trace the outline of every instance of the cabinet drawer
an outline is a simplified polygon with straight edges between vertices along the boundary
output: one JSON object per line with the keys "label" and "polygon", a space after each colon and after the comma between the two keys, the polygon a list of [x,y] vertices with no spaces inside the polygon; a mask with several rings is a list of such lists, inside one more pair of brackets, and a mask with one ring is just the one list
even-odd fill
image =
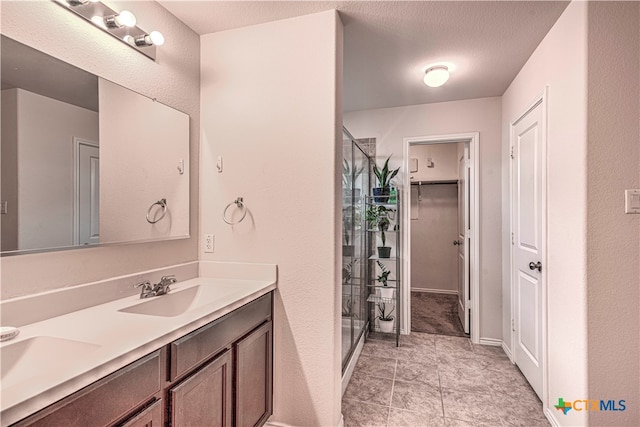
{"label": "cabinet drawer", "polygon": [[162,411],[163,407],[162,404],[162,400],[156,400],[153,404],[146,408],[123,424],[121,427],[161,427],[162,423]]}
{"label": "cabinet drawer", "polygon": [[170,348],[170,381],[173,381],[210,357],[216,354],[266,320],[271,318],[272,295],[269,293],[252,302],[247,304],[215,321],[171,343]]}
{"label": "cabinet drawer", "polygon": [[15,426],[69,427],[74,426],[105,426],[111,424],[148,400],[161,389],[161,350],[158,350],[93,384],[14,425]]}

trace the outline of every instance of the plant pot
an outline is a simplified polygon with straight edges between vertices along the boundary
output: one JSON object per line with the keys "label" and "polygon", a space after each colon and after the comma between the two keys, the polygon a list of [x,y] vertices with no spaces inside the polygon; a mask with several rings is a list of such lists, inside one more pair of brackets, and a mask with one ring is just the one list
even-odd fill
{"label": "plant pot", "polygon": [[390,188],[388,187],[376,187],[372,189],[372,190],[374,197],[374,202],[377,203],[388,203],[389,199],[390,192]]}
{"label": "plant pot", "polygon": [[384,246],[382,247],[377,247],[378,253],[378,257],[381,258],[390,258],[391,252],[391,247]]}
{"label": "plant pot", "polygon": [[379,288],[381,297],[387,299],[393,299],[394,292],[394,288],[388,287],[384,286],[386,287],[383,287]]}
{"label": "plant pot", "polygon": [[353,256],[355,247],[352,245],[342,245],[342,256],[345,257],[349,257]]}
{"label": "plant pot", "polygon": [[394,319],[390,320],[383,320],[379,318],[378,319],[380,330],[381,332],[385,333],[389,333],[393,332],[394,323]]}

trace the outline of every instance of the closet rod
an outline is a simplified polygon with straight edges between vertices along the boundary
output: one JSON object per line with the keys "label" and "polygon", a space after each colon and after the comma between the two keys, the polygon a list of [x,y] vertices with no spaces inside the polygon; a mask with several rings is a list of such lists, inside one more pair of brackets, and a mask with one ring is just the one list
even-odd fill
{"label": "closet rod", "polygon": [[413,181],[412,180],[411,185],[429,185],[448,184],[456,184],[459,182],[456,180],[448,180],[446,181]]}

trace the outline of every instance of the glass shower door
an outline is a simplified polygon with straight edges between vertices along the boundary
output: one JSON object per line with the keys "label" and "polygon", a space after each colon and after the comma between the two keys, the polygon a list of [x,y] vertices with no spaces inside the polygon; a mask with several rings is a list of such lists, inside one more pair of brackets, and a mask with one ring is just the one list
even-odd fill
{"label": "glass shower door", "polygon": [[367,317],[366,288],[368,270],[367,265],[368,252],[367,248],[365,220],[365,197],[368,193],[370,182],[370,167],[369,158],[358,145],[351,135],[345,130],[343,141],[343,173],[342,187],[343,191],[342,212],[342,321],[342,355],[343,369],[347,365],[356,344],[365,330]]}

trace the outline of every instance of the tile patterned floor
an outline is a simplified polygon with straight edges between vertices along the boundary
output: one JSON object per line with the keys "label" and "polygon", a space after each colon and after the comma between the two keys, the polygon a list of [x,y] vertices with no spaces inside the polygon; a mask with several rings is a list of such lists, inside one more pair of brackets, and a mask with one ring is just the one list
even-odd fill
{"label": "tile patterned floor", "polygon": [[542,412],[541,403],[520,372],[508,359],[500,347],[473,345],[468,338],[412,332],[411,336],[402,336],[400,348],[395,348],[395,342],[374,334],[366,342],[342,401],[342,412],[345,418],[345,427],[364,426],[370,427],[473,426],[505,426],[550,426]]}

